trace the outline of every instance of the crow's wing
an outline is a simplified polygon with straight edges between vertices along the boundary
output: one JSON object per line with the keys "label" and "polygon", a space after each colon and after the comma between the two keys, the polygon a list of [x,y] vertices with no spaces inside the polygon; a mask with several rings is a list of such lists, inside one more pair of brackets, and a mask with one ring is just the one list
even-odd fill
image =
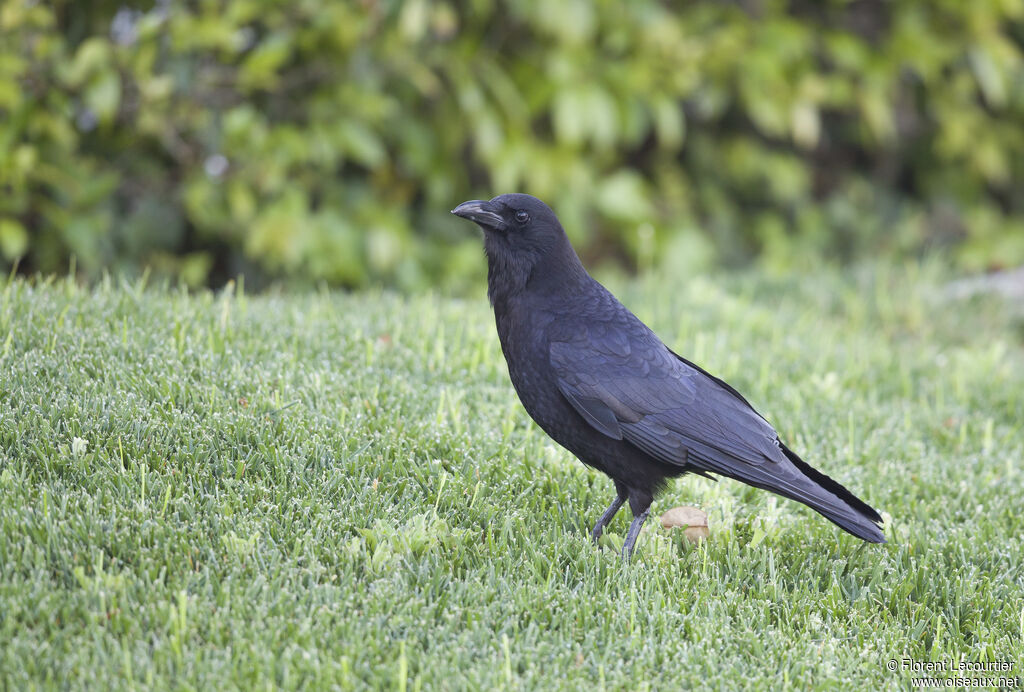
{"label": "crow's wing", "polygon": [[728,385],[675,355],[641,322],[625,310],[609,320],[563,319],[549,330],[549,358],[561,393],[592,427],[613,439],[624,439],[662,463],[683,466],[695,471],[717,473],[803,502],[848,531],[874,543],[885,540],[875,523],[882,521],[877,513],[837,482],[814,469],[781,444],[774,428]]}
{"label": "crow's wing", "polygon": [[591,426],[612,438],[625,439],[665,464],[690,466],[753,482],[776,471],[762,468],[786,461],[775,430],[739,396],[715,379],[678,358],[642,323],[575,321],[564,321],[550,331],[549,356],[562,394]]}

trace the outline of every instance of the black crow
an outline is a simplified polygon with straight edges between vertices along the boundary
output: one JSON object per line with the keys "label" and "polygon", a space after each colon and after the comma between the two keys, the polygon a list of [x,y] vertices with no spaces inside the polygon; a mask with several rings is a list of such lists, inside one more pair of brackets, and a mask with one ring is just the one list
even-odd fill
{"label": "black crow", "polygon": [[880,514],[837,482],[811,467],[779,440],[777,432],[733,387],[668,349],[658,337],[585,270],[555,214],[544,202],[525,194],[504,194],[489,201],[473,200],[461,204],[451,213],[475,222],[483,229],[488,268],[488,295],[494,310],[498,334],[513,384],[526,411],[548,435],[588,465],[612,477],[617,496],[595,524],[591,538],[596,539],[627,499],[634,516],[621,552],[628,559],[654,497],[669,478],[688,473],[723,475],[804,503],[851,534],[871,543],[884,543]]}

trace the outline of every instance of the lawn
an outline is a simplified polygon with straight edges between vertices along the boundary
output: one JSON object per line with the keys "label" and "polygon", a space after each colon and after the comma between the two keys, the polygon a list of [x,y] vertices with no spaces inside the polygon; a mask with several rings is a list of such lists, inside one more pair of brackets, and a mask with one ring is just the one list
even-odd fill
{"label": "lawn", "polygon": [[652,509],[654,516],[676,505],[697,505],[710,513],[711,539],[695,548],[650,520],[628,565],[617,557],[630,514],[620,512],[597,550],[587,541],[588,530],[613,495],[611,483],[547,439],[522,410],[508,380],[486,299],[321,292],[248,295],[237,288],[200,294],[109,279],[87,288],[66,280],[10,280],[0,296],[0,688],[183,689],[341,688],[462,689],[907,688],[915,673],[888,670],[888,660],[1011,661],[1021,677],[1024,618],[1024,313],[998,298],[948,299],[941,265],[927,264],[783,278],[757,274],[611,282],[614,290],[675,349],[728,380],[750,399],[804,458],[848,486],[886,516],[888,545],[864,545],[801,505],[731,481],[685,478],[674,482]]}

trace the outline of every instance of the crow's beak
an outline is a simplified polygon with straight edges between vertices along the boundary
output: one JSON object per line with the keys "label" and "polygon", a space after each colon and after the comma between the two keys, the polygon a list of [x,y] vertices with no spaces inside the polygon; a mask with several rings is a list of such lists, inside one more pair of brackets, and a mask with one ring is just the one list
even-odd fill
{"label": "crow's beak", "polygon": [[480,200],[470,200],[459,205],[450,212],[457,216],[468,219],[487,229],[504,230],[506,226],[504,219],[497,211],[495,206],[491,202]]}

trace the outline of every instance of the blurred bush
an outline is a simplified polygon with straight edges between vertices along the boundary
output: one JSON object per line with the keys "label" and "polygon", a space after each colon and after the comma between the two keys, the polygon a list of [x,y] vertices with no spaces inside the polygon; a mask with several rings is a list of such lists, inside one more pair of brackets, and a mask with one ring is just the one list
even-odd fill
{"label": "blurred bush", "polygon": [[964,269],[1024,262],[1024,3],[1019,0],[693,1],[672,9],[664,2],[365,0],[158,0],[154,3],[6,0],[0,8],[0,256],[29,270],[64,271],[71,256],[86,274],[148,266],[196,284],[242,273],[256,277],[290,276],[348,286],[384,283],[409,288],[474,280],[483,271],[478,238],[447,211],[464,198],[517,190],[535,193],[554,205],[586,258],[618,260],[629,268],[662,261],[679,270],[757,258],[784,269],[875,254],[902,256],[945,247]]}

